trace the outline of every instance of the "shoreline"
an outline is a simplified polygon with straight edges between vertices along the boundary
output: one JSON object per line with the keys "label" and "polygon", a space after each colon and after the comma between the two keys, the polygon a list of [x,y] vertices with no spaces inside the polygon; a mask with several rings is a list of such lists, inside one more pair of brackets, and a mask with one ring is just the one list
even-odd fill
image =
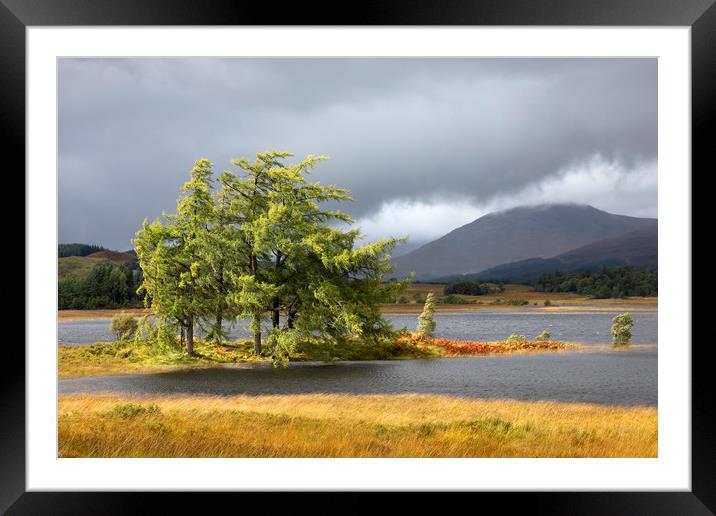
{"label": "shoreline", "polygon": [[[497,311],[503,311],[521,315],[540,314],[571,314],[615,311],[624,309],[634,312],[658,312],[658,300],[652,297],[645,300],[621,299],[595,300],[591,299],[583,301],[569,300],[562,304],[554,304],[550,306],[536,305],[529,305],[517,306],[501,304],[435,304],[435,313]],[[128,313],[138,318],[151,314],[151,310],[143,308],[121,308],[115,309],[80,310],[58,310],[58,322],[63,321],[110,319],[117,314]],[[381,305],[381,315],[419,315],[423,308],[423,304],[397,304]]]}
{"label": "shoreline", "polygon": [[[83,371],[84,374],[72,374],[62,371],[63,367],[58,367],[58,381],[95,377],[107,377],[134,376],[208,369],[239,369],[250,370],[257,367],[274,368],[269,358],[263,357],[259,359],[245,359],[234,362],[213,362],[152,364],[148,363],[121,364],[121,368],[115,369],[106,369],[100,372],[94,371]],[[409,356],[400,356],[382,359],[358,359],[329,361],[313,360],[290,360],[288,367],[302,366],[306,367],[317,366],[337,366],[343,364],[357,364],[367,362],[392,362],[408,360],[448,360],[493,357],[502,357],[506,358],[528,354],[571,353],[599,353],[616,352],[611,344],[581,345],[575,344],[580,347],[546,350],[517,350],[505,353],[489,353],[466,355],[437,355],[421,357]],[[631,344],[629,349],[636,349],[657,348],[657,344]],[[614,404],[608,406],[632,406]],[[76,348],[71,345],[67,348]]]}
{"label": "shoreline", "polygon": [[[232,346],[216,345],[202,339],[196,341],[195,355],[189,356],[177,349],[160,356],[153,354],[150,348],[135,345],[130,341],[99,342],[85,346],[58,346],[58,376],[59,380],[86,377],[146,374],[203,368],[236,366],[258,364],[270,366],[273,360],[267,356],[256,357],[252,355],[252,343],[248,341],[238,341]],[[513,343],[503,341],[487,342],[452,341],[445,339],[436,339],[429,341],[414,341],[404,338],[372,345],[358,341],[332,350],[335,354],[332,359],[322,359],[320,346],[307,344],[293,355],[288,363],[312,363],[361,362],[381,360],[432,359],[488,356],[499,355],[518,355],[528,353],[549,353],[580,350],[584,347],[578,343],[553,341],[528,341]]]}

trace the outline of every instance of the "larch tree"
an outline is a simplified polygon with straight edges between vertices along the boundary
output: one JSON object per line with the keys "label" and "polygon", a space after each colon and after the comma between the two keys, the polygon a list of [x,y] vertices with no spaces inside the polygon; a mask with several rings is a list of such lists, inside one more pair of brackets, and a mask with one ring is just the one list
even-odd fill
{"label": "larch tree", "polygon": [[191,356],[194,352],[194,327],[199,318],[211,313],[213,298],[203,283],[206,233],[210,227],[214,211],[214,203],[211,191],[212,165],[207,159],[197,160],[191,172],[189,181],[185,183],[182,190],[184,195],[177,201],[177,214],[164,214],[164,222],[158,219],[150,224],[146,220],[133,241],[140,266],[143,271],[143,281],[138,291],[145,294],[145,303],[151,307],[154,313],[166,318],[173,318],[179,323],[186,338],[186,352]]}
{"label": "larch tree", "polygon": [[262,347],[262,337],[261,322],[264,314],[281,288],[268,281],[265,264],[269,261],[269,250],[264,238],[263,220],[269,209],[269,194],[273,187],[272,169],[281,168],[280,159],[289,155],[288,153],[259,153],[254,163],[244,159],[231,161],[242,170],[241,178],[227,171],[221,176],[222,192],[228,203],[226,212],[227,222],[241,228],[233,245],[235,266],[226,275],[231,286],[225,300],[238,316],[251,318],[251,330],[254,341],[254,354],[260,355]]}
{"label": "larch tree", "polygon": [[[293,154],[283,152],[258,153],[256,161],[238,160],[232,162],[243,170],[243,178],[225,181],[225,187],[236,192],[233,213],[241,225],[247,265],[244,275],[234,276],[233,304],[245,314],[252,313],[255,353],[261,352],[261,335],[260,318],[267,310],[271,315],[272,328],[271,337],[274,355],[285,352],[300,339],[319,334],[363,333],[367,329],[385,328],[377,304],[391,295],[388,291],[405,287],[401,282],[386,288],[381,287],[383,275],[390,270],[389,253],[398,240],[392,239],[356,247],[360,232],[353,230],[342,230],[338,226],[352,224],[350,217],[341,211],[324,209],[324,203],[352,200],[346,189],[308,181],[307,177],[316,164],[328,158],[321,156],[310,156],[296,164],[285,164],[284,160]],[[287,324],[280,329],[280,315],[282,311],[287,314]]]}
{"label": "larch tree", "polygon": [[[155,313],[177,320],[186,336],[187,353],[193,353],[194,325],[200,321],[212,320],[210,335],[218,341],[223,339],[222,323],[225,318],[250,318],[256,356],[262,353],[262,320],[270,313],[272,325],[269,339],[274,356],[285,356],[299,340],[325,336],[336,338],[352,335],[374,335],[388,330],[389,326],[380,316],[379,304],[392,298],[404,289],[407,281],[383,284],[383,275],[390,271],[389,254],[398,241],[394,238],[359,246],[362,236],[358,230],[344,229],[354,222],[344,212],[325,209],[325,204],[352,200],[347,189],[308,181],[307,177],[324,156],[308,156],[305,160],[292,164],[284,163],[293,154],[285,152],[257,153],[255,161],[231,160],[240,170],[235,174],[226,170],[220,177],[216,188],[212,176],[212,164],[207,160],[197,161],[179,199],[175,215],[164,215],[165,221],[145,222],[134,241],[139,262],[144,274],[141,290]],[[281,312],[287,314],[287,323],[280,327]]]}
{"label": "larch tree", "polygon": [[632,329],[634,322],[633,318],[631,317],[629,313],[624,313],[613,316],[611,330],[613,345],[628,345],[632,337]]}
{"label": "larch tree", "polygon": [[208,336],[220,344],[226,337],[223,327],[224,320],[235,318],[237,314],[228,301],[231,281],[230,277],[231,273],[241,269],[242,263],[238,257],[245,255],[244,249],[241,245],[241,226],[232,220],[231,213],[232,192],[225,188],[223,181],[227,178],[222,175],[219,179],[220,187],[214,196],[214,211],[212,219],[207,231],[203,233],[201,245],[204,274],[200,280],[203,286],[209,294],[210,310],[213,320]]}
{"label": "larch tree", "polygon": [[430,291],[427,295],[423,310],[418,319],[417,333],[421,336],[428,337],[433,337],[435,332],[436,324],[434,320],[434,304],[433,293]]}

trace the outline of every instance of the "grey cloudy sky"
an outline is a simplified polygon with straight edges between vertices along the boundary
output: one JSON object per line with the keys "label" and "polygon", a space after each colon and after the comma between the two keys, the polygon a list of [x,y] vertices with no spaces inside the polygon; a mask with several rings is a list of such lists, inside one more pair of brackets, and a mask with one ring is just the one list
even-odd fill
{"label": "grey cloudy sky", "polygon": [[413,245],[431,240],[490,211],[523,204],[554,202],[588,203],[611,212],[640,216],[657,216],[657,61],[653,59],[174,59],[60,59],[59,63],[59,242],[87,242],[123,250],[131,247],[130,240],[145,218],[152,219],[174,209],[179,190],[195,159],[206,157],[214,162],[217,172],[232,168],[228,160],[271,149],[293,151],[299,159],[308,154],[327,154],[332,159],[317,167],[313,179],[350,188],[357,201],[344,206],[371,239],[387,236],[410,236]]}

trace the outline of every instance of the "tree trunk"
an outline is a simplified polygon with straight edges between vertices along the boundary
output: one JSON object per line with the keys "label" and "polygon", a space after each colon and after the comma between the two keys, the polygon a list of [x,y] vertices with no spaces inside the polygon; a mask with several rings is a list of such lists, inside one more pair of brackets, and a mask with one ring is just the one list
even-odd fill
{"label": "tree trunk", "polygon": [[193,319],[189,318],[186,328],[186,351],[188,355],[194,355],[193,340],[193,336],[194,338],[193,331],[194,330],[193,323]]}
{"label": "tree trunk", "polygon": [[222,336],[222,331],[223,317],[221,314],[217,315],[216,320],[213,331],[213,336],[215,340],[219,343],[221,343],[223,337]]}
{"label": "tree trunk", "polygon": [[185,340],[185,327],[182,322],[180,330],[180,348],[182,349],[184,348]]}
{"label": "tree trunk", "polygon": [[278,328],[279,327],[280,317],[280,311],[279,300],[280,299],[276,298],[273,303],[272,312],[272,324],[274,329]]}
{"label": "tree trunk", "polygon": [[256,356],[260,355],[262,343],[261,342],[261,334],[260,319],[260,315],[255,315],[253,324],[254,342],[254,353]]}
{"label": "tree trunk", "polygon": [[290,330],[294,328],[294,323],[296,315],[296,311],[292,310],[288,310],[287,326]]}
{"label": "tree trunk", "polygon": [[[279,328],[280,318],[280,301],[278,297],[273,299],[272,310],[272,324],[274,329]],[[278,272],[281,267],[281,261],[282,253],[278,250],[275,255],[275,270]]]}

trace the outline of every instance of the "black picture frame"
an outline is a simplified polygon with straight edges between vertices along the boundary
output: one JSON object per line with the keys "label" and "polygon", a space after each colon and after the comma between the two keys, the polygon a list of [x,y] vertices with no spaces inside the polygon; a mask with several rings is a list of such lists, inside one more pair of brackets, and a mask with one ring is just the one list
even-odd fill
{"label": "black picture frame", "polygon": [[[369,1],[352,4],[324,6],[294,3],[279,7],[272,3],[181,0],[0,0],[0,122],[4,142],[11,150],[13,170],[25,170],[25,30],[27,26],[144,25],[524,25],[691,26],[692,104],[692,170],[703,174],[716,169],[708,128],[716,125],[716,8],[713,0],[547,0],[433,1],[429,0]],[[181,507],[181,513],[200,506],[204,512],[218,504],[240,502],[242,507],[259,502],[276,511],[285,498],[278,494],[204,493],[195,497],[189,493],[73,493],[25,492],[25,353],[20,347],[4,346],[0,415],[0,510],[12,514],[116,514],[145,512],[153,501],[159,501],[165,513]],[[714,381],[705,341],[692,348],[692,490],[688,492],[571,492],[479,493],[481,507],[486,499],[497,503],[502,511],[528,505],[529,510],[556,514],[713,514],[716,509],[716,448],[716,426],[713,401]],[[374,494],[361,494],[341,494],[345,509],[370,510]],[[413,493],[412,500],[422,504],[424,493]],[[327,503],[318,499],[316,508]],[[25,276],[33,273],[25,267]],[[304,493],[299,498],[316,495]]]}

